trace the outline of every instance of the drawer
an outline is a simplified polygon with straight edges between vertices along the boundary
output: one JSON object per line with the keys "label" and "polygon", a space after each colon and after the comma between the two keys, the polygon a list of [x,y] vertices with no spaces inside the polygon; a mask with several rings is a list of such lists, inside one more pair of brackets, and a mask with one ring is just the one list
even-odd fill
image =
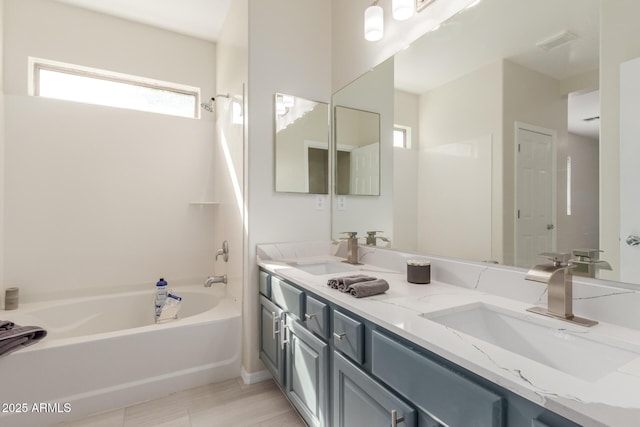
{"label": "drawer", "polygon": [[306,300],[306,305],[305,322],[308,329],[316,334],[326,340],[329,334],[329,307],[326,303],[321,302],[314,298],[307,295]]}
{"label": "drawer", "polygon": [[374,330],[372,338],[372,373],[423,411],[446,424],[453,426],[489,426],[496,427],[504,425],[504,414],[506,405],[501,396],[494,393],[395,341]]}
{"label": "drawer", "polygon": [[269,298],[271,297],[270,280],[270,275],[267,273],[263,271],[259,271],[259,292],[266,297]]}
{"label": "drawer", "polygon": [[303,319],[304,313],[304,299],[305,297],[304,292],[286,283],[282,280],[274,276],[271,276],[270,286],[271,288],[271,300],[279,306],[286,312],[299,319]]}
{"label": "drawer", "polygon": [[334,347],[353,360],[362,364],[364,359],[364,325],[360,322],[338,311],[334,310],[332,313],[333,321],[333,339]]}

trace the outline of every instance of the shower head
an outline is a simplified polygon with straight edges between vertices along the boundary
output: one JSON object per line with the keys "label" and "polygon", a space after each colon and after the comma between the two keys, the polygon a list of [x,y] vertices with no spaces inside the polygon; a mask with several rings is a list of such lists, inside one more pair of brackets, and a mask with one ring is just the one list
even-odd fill
{"label": "shower head", "polygon": [[212,96],[208,102],[202,102],[200,105],[203,109],[209,112],[213,112],[214,108],[213,104],[218,97],[230,98],[230,94],[228,93],[226,94],[216,94],[213,98]]}
{"label": "shower head", "polygon": [[202,102],[200,105],[203,109],[209,112],[213,112],[213,104],[214,98],[212,98],[207,102]]}

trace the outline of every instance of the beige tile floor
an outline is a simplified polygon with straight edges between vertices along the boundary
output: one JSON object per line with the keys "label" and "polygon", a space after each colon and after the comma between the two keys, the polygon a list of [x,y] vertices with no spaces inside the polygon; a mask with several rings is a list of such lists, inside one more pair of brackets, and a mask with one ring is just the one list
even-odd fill
{"label": "beige tile floor", "polygon": [[78,421],[56,424],[57,427],[203,427],[228,426],[293,427],[304,427],[304,423],[272,380],[246,386],[239,378],[220,383],[203,386],[175,393],[167,397],[88,417]]}

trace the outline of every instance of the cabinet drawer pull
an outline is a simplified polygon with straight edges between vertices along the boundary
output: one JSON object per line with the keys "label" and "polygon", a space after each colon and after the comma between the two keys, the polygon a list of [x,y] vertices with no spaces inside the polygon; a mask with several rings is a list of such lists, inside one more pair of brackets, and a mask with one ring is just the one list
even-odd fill
{"label": "cabinet drawer pull", "polygon": [[279,325],[278,319],[277,312],[272,312],[272,338],[274,340],[276,339],[276,335],[280,333],[280,331],[278,328],[278,323]]}
{"label": "cabinet drawer pull", "polygon": [[339,334],[335,332],[334,331],[333,336],[339,340],[342,340],[347,334],[345,333],[341,333]]}
{"label": "cabinet drawer pull", "polygon": [[306,320],[310,320],[316,317],[316,314],[311,314],[305,313],[305,318]]}
{"label": "cabinet drawer pull", "polygon": [[281,331],[280,340],[280,344],[281,350],[284,350],[285,344],[289,343],[288,336],[288,327],[284,322],[284,320],[281,320],[281,324],[280,333]]}
{"label": "cabinet drawer pull", "polygon": [[404,417],[402,417],[398,418],[397,410],[392,410],[391,413],[391,427],[397,427],[397,424],[405,421]]}

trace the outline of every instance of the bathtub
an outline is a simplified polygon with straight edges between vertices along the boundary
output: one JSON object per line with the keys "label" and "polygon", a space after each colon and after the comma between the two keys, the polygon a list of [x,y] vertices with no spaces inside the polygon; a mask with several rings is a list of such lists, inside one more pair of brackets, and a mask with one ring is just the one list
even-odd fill
{"label": "bathtub", "polygon": [[16,324],[42,326],[49,334],[38,343],[0,358],[0,426],[43,426],[167,395],[173,392],[239,376],[241,359],[241,319],[239,307],[224,295],[224,286],[208,288],[199,285],[174,287],[174,293],[182,297],[179,319],[155,325],[153,291],[143,291],[22,304],[18,310],[0,311],[0,319],[12,321]]}

